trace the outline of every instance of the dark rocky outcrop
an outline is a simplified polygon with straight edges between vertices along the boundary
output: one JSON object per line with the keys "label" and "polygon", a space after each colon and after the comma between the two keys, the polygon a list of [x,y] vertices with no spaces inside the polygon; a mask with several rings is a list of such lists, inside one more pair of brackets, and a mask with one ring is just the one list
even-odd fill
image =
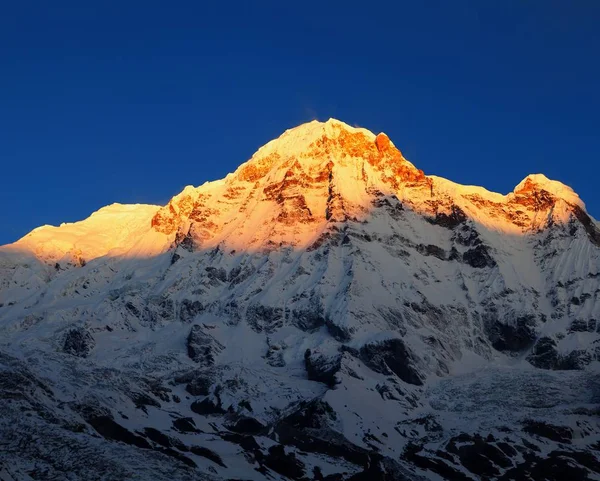
{"label": "dark rocky outcrop", "polygon": [[308,379],[324,383],[331,387],[332,387],[338,382],[336,379],[336,373],[340,370],[342,355],[338,353],[331,356],[327,356],[317,352],[313,352],[309,349],[307,349],[304,356],[305,365],[308,376]]}
{"label": "dark rocky outcrop", "polygon": [[569,333],[578,332],[596,332],[600,324],[596,319],[583,320],[579,319],[580,320],[573,320],[570,326],[568,331]]}
{"label": "dark rocky outcrop", "polygon": [[224,283],[227,282],[227,273],[224,268],[218,268],[211,266],[205,268],[208,278],[212,281],[219,281]]}
{"label": "dark rocky outcrop", "polygon": [[231,431],[242,434],[255,435],[260,433],[267,427],[256,419],[249,416],[239,416],[234,423],[228,425],[228,427]]}
{"label": "dark rocky outcrop", "polygon": [[[423,455],[419,454],[423,449],[422,447],[414,443],[409,443],[405,449],[402,458],[412,464],[424,470],[434,472],[444,479],[456,481],[475,481],[472,477],[466,475],[453,466],[454,460],[451,456],[450,459],[450,463],[445,459],[440,459],[442,456]],[[441,455],[447,454],[442,451]]]}
{"label": "dark rocky outcrop", "polygon": [[156,443],[166,448],[170,448],[173,447],[178,449],[181,451],[186,451],[188,450],[184,443],[183,443],[178,439],[167,435],[163,433],[157,429],[150,427],[145,427],[144,430],[144,436]]}
{"label": "dark rocky outcrop", "polygon": [[109,414],[92,414],[87,417],[86,420],[100,435],[107,439],[119,441],[145,449],[151,449],[151,446],[145,438],[136,435],[116,422],[114,420]]}
{"label": "dark rocky outcrop", "polygon": [[[590,473],[600,473],[600,462],[591,452],[561,449],[542,454],[538,446],[523,439],[519,442],[497,439],[491,435],[484,437],[478,434],[472,435],[464,433],[454,437],[444,446],[443,450],[432,451],[419,444],[412,442],[406,447],[401,458],[424,470],[432,472],[447,480],[470,481],[493,479],[504,481],[526,480],[531,481],[591,481]],[[528,420],[524,424],[526,433],[563,443],[570,443],[572,433],[569,428],[554,426],[541,422]],[[460,471],[459,467],[466,469],[470,474]]]}
{"label": "dark rocky outcrop", "polygon": [[259,304],[251,304],[246,311],[246,320],[255,332],[262,332],[264,331],[270,333],[283,326],[283,310],[279,307],[275,307]]}
{"label": "dark rocky outcrop", "polygon": [[423,385],[423,380],[419,371],[415,366],[415,356],[407,347],[401,339],[388,339],[388,340],[364,345],[360,350],[360,359],[370,368],[376,372],[384,374],[395,374],[404,381],[410,384],[419,385]]}
{"label": "dark rocky outcrop", "polygon": [[536,337],[535,330],[535,317],[532,315],[518,317],[512,322],[508,323],[502,322],[496,318],[492,317],[491,323],[486,326],[488,332],[488,336],[494,348],[500,351],[518,352],[528,348],[534,343]]}
{"label": "dark rocky outcrop", "polygon": [[174,428],[181,432],[188,433],[197,433],[201,432],[196,427],[195,423],[193,419],[188,417],[179,418],[174,420],[172,424]]}
{"label": "dark rocky outcrop", "polygon": [[[598,462],[592,454],[587,452],[582,452],[560,451],[551,451],[547,456],[542,457],[530,453],[526,453],[525,460],[506,472],[498,478],[498,481],[511,481],[516,480],[539,481],[591,481],[597,479],[596,474],[600,472],[600,467]],[[593,473],[591,478],[589,472]]]}
{"label": "dark rocky outcrop", "polygon": [[571,428],[563,426],[556,426],[543,422],[531,420],[526,420],[523,424],[523,431],[529,434],[535,435],[558,442],[570,444],[573,437],[573,432]]}
{"label": "dark rocky outcrop", "polygon": [[471,472],[479,476],[486,477],[498,476],[500,472],[499,468],[507,468],[513,465],[511,459],[499,448],[493,443],[494,439],[486,439],[479,435],[473,435],[462,434],[449,441],[446,447],[447,451],[458,456],[462,465]]}
{"label": "dark rocky outcrop", "polygon": [[423,255],[429,256],[433,256],[441,260],[447,260],[447,255],[444,249],[434,245],[428,245],[420,244],[416,246],[418,252]]}
{"label": "dark rocky outcrop", "polygon": [[302,478],[305,473],[305,466],[301,461],[297,459],[295,453],[285,453],[285,448],[281,445],[274,445],[269,448],[267,456],[259,451],[256,453],[256,457],[259,463],[288,478],[296,480]]}
{"label": "dark rocky outcrop", "polygon": [[527,357],[527,361],[536,367],[543,369],[556,369],[561,362],[561,358],[556,349],[556,342],[554,339],[547,337],[541,337],[536,343],[531,354]]}
{"label": "dark rocky outcrop", "polygon": [[205,447],[197,446],[191,446],[189,451],[194,454],[208,459],[220,466],[225,468],[227,467],[219,455],[213,451]]}
{"label": "dark rocky outcrop", "polygon": [[253,452],[260,449],[260,445],[258,444],[253,436],[235,433],[230,433],[224,432],[219,434],[223,440],[237,444],[245,450],[249,452]]}
{"label": "dark rocky outcrop", "polygon": [[182,322],[192,322],[196,316],[204,311],[204,307],[202,303],[198,300],[194,300],[184,299],[181,303],[179,316]]}
{"label": "dark rocky outcrop", "polygon": [[153,407],[160,408],[161,404],[155,399],[149,395],[143,392],[135,391],[129,393],[129,396],[136,406],[136,408],[141,409],[147,413],[147,406],[151,406]]}
{"label": "dark rocky outcrop", "polygon": [[555,340],[549,337],[542,337],[537,341],[532,350],[532,353],[527,357],[527,361],[537,368],[552,370],[578,370],[583,368],[592,361],[592,357],[589,352],[582,350],[575,350],[566,355],[561,355],[557,350],[557,344]]}
{"label": "dark rocky outcrop", "polygon": [[204,331],[200,325],[193,325],[187,339],[187,344],[188,356],[194,361],[206,367],[209,367],[214,365],[216,357],[224,348],[214,337]]}
{"label": "dark rocky outcrop", "polygon": [[283,354],[283,347],[275,344],[276,345],[270,345],[265,357],[269,365],[273,367],[284,367],[286,364]]}
{"label": "dark rocky outcrop", "polygon": [[430,223],[441,226],[448,229],[453,229],[462,223],[464,223],[467,219],[465,212],[456,205],[451,205],[451,211],[449,214],[443,213],[437,213],[434,218],[429,218],[427,219]]}
{"label": "dark rocky outcrop", "polygon": [[579,221],[582,225],[588,236],[591,242],[600,248],[600,231],[587,213],[582,209],[578,206],[572,206],[573,212],[575,216]]}
{"label": "dark rocky outcrop", "polygon": [[291,320],[293,324],[301,330],[310,332],[321,327],[327,323],[325,319],[318,308],[313,309],[315,310],[308,309],[304,310],[296,309],[292,310]]}
{"label": "dark rocky outcrop", "polygon": [[480,244],[475,247],[464,252],[462,258],[463,262],[474,268],[484,268],[488,267],[491,268],[497,266],[496,262],[489,253],[489,250],[484,244]]}
{"label": "dark rocky outcrop", "polygon": [[95,346],[95,341],[91,333],[82,327],[77,327],[69,330],[65,337],[63,345],[63,352],[80,357],[87,357]]}
{"label": "dark rocky outcrop", "polygon": [[214,373],[209,370],[207,371],[201,371],[196,373],[191,380],[187,383],[186,388],[187,392],[194,396],[206,396],[210,394],[210,389],[214,382]]}
{"label": "dark rocky outcrop", "polygon": [[221,407],[220,403],[216,403],[210,399],[207,398],[201,401],[196,401],[192,403],[191,408],[192,411],[198,414],[206,416],[207,415],[212,415],[225,414],[226,411]]}

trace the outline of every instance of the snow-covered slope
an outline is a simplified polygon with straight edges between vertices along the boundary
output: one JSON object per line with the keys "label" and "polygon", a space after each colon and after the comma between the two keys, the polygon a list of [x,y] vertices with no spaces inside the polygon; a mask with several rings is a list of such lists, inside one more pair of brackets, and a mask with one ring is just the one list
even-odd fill
{"label": "snow-covered slope", "polygon": [[404,158],[385,134],[376,134],[333,120],[303,124],[269,143],[225,179],[185,189],[164,207],[114,204],[77,223],[38,228],[14,244],[0,248],[0,439],[5,439],[0,462],[14,479],[203,479],[593,479],[598,479],[600,435],[598,423],[600,325],[600,230],[573,189],[539,174],[529,176],[506,196],[425,174]]}

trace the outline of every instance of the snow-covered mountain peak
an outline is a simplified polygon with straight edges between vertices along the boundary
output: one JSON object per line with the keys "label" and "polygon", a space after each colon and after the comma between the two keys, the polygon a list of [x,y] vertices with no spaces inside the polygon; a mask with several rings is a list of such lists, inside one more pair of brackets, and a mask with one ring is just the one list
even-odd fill
{"label": "snow-covered mountain peak", "polygon": [[547,177],[543,174],[531,174],[521,181],[515,188],[513,192],[515,195],[528,197],[535,196],[544,191],[573,205],[576,205],[585,210],[585,205],[578,195],[572,188],[558,181],[552,180]]}
{"label": "snow-covered mountain peak", "polygon": [[425,174],[408,162],[385,134],[376,134],[332,120],[299,125],[258,150],[249,161],[221,180],[185,188],[164,206],[112,204],[79,222],[38,228],[11,246],[0,249],[0,479],[154,479],[158,480],[249,479],[254,481],[329,480],[578,480],[598,479],[600,430],[597,420],[600,347],[600,231],[572,189],[539,175],[528,177],[507,196]]}
{"label": "snow-covered mountain peak", "polygon": [[164,207],[112,205],[101,209],[84,221],[55,227],[46,226],[36,229],[14,245],[48,262],[57,262],[66,255],[87,260],[106,255],[144,256],[155,255],[181,243],[189,249],[212,248],[221,245],[237,250],[261,250],[267,246],[288,245],[300,248],[308,247],[334,226],[348,220],[369,221],[381,196],[392,197],[415,213],[434,220],[457,212],[491,230],[514,234],[521,234],[545,228],[550,223],[568,223],[577,209],[577,217],[595,228],[595,224],[585,212],[585,206],[572,189],[540,174],[527,176],[508,196],[494,193],[480,187],[464,186],[436,176],[427,176],[404,157],[385,133],[375,134],[366,129],[353,127],[334,118],[324,122],[312,121],[288,130],[262,147],[245,163],[221,180],[206,183],[198,187],[188,185]]}
{"label": "snow-covered mountain peak", "polygon": [[155,239],[144,246],[144,239],[149,236],[156,238],[149,228],[151,220],[160,207],[146,204],[121,204],[115,203],[104,207],[93,213],[85,220],[72,223],[62,223],[59,227],[47,225],[37,228],[10,246],[12,251],[28,252],[49,263],[68,263],[79,265],[93,259],[107,255],[116,256],[131,254],[137,245],[135,256],[150,255],[155,254]]}

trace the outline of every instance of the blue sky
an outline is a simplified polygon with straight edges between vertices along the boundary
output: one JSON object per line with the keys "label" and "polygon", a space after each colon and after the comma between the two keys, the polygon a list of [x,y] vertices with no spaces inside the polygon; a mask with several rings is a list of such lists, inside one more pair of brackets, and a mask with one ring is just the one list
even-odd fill
{"label": "blue sky", "polygon": [[596,192],[600,171],[600,28],[600,2],[593,0],[460,0],[372,2],[335,1],[159,2],[150,1],[54,2],[24,1],[2,3],[0,14],[0,168],[3,181],[0,191],[0,244],[12,242],[36,226],[78,220],[110,202],[165,203],[184,186],[220,178],[250,157],[257,148],[299,122],[332,117],[378,132],[385,131],[409,160],[428,173],[506,193],[528,174],[540,172],[572,186],[585,201],[591,214],[600,217],[600,199]]}

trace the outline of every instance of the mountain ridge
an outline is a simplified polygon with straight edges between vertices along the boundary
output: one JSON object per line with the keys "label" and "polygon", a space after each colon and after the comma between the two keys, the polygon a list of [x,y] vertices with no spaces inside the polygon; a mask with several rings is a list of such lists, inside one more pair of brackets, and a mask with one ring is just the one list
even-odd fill
{"label": "mountain ridge", "polygon": [[[392,162],[401,166],[425,184],[422,188],[429,188],[433,198],[433,189],[440,189],[440,194],[448,194],[452,197],[465,196],[478,196],[484,200],[500,204],[507,203],[516,197],[530,198],[544,191],[572,205],[576,205],[585,211],[585,205],[571,188],[557,181],[551,180],[542,174],[529,174],[509,194],[499,194],[478,186],[461,185],[446,179],[432,175],[426,176],[405,158],[384,133],[376,135],[365,129],[352,127],[335,119],[330,119],[326,122],[313,121],[285,131],[279,138],[267,143],[256,152],[249,161],[242,164],[232,173],[220,180],[207,182],[197,187],[189,185],[171,199],[166,206],[155,206],[159,212],[152,220],[152,227],[160,231],[160,222],[161,212],[167,216],[173,214],[181,208],[179,199],[190,199],[229,186],[229,191],[236,189],[235,183],[257,180],[257,172],[263,176],[267,174],[265,167],[272,166],[273,156],[281,157],[280,150],[289,158],[297,158],[306,167],[314,166],[316,161],[323,160],[323,151],[314,151],[314,143],[334,140],[345,134],[361,136],[359,148],[374,150],[375,146],[379,152],[384,152],[391,158]],[[57,228],[65,228],[98,216],[118,205],[120,210],[127,209],[133,210],[136,204],[113,204],[102,208],[83,221],[62,224]],[[39,231],[54,228],[54,226],[40,226],[10,245],[19,246],[31,245]],[[137,204],[142,215],[153,206],[146,204]],[[348,146],[341,146],[342,156],[347,155]],[[288,169],[285,165],[274,166],[276,171]],[[396,195],[403,186],[394,185]],[[335,154],[330,161],[339,162]],[[596,221],[590,218],[592,224],[597,225]],[[313,152],[303,156],[311,148]],[[287,170],[285,175],[290,175],[291,170]],[[111,217],[110,221],[114,223],[115,217]],[[377,184],[383,182],[379,178]],[[310,154],[316,154],[311,159]],[[358,157],[353,159],[358,163]]]}
{"label": "mountain ridge", "polygon": [[0,248],[0,440],[0,474],[5,466],[19,479],[215,479],[343,481],[378,480],[593,480],[600,475],[600,428],[597,417],[600,394],[600,233],[572,190],[538,175],[528,177],[506,197],[425,174],[405,160],[389,139],[333,122],[305,124],[270,143],[226,179],[185,189],[165,206],[112,204],[82,222],[38,230],[14,244]]}

